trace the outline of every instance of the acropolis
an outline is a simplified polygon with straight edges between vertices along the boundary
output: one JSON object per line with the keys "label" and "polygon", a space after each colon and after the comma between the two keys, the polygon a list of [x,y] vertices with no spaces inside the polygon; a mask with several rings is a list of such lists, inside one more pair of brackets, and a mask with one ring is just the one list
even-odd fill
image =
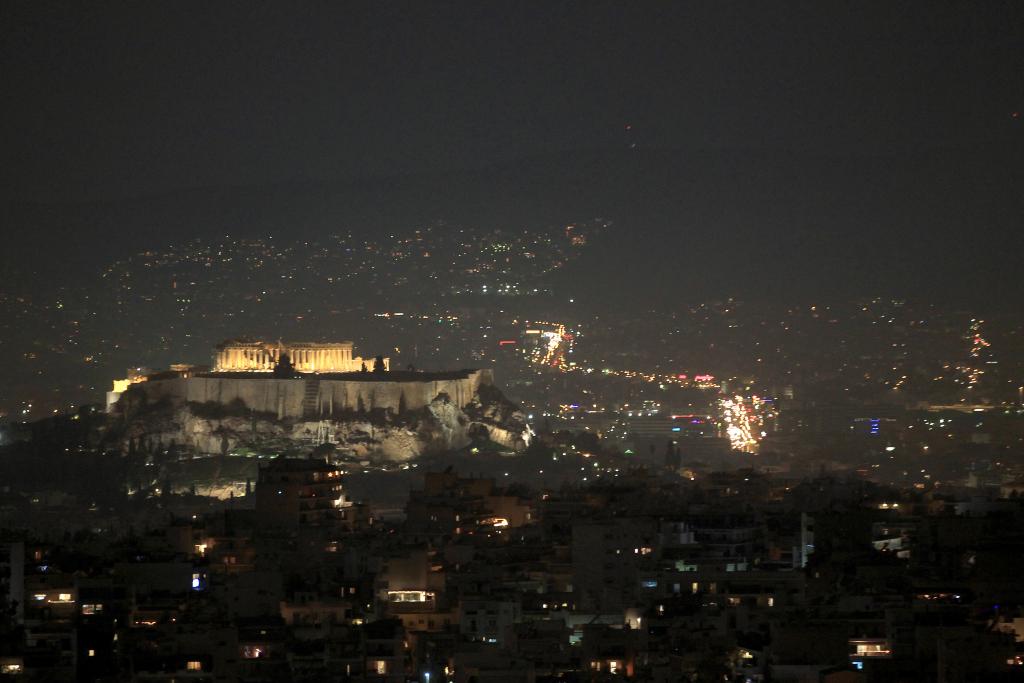
{"label": "acropolis", "polygon": [[[493,383],[490,371],[470,369],[444,372],[390,371],[389,360],[382,357],[383,369],[373,360],[353,356],[353,343],[348,341],[324,343],[315,342],[287,343],[234,339],[216,346],[213,369],[190,365],[175,365],[165,371],[138,373],[114,382],[113,390],[107,393],[107,410],[112,411],[129,387],[153,403],[164,397],[179,402],[219,403],[224,405],[238,400],[254,411],[276,414],[279,419],[325,419],[349,411],[382,409],[394,412],[422,409],[442,393],[461,408],[472,401],[480,385]],[[285,355],[291,362],[290,372],[282,374],[275,372]]]}
{"label": "acropolis", "polygon": [[[350,341],[320,343],[316,342],[279,342],[273,343],[245,340],[229,340],[218,345],[213,372],[272,372],[283,356],[288,355],[295,372],[315,374],[356,372],[373,367],[375,361],[353,356],[354,344]],[[390,362],[384,357],[384,366],[387,370]]]}

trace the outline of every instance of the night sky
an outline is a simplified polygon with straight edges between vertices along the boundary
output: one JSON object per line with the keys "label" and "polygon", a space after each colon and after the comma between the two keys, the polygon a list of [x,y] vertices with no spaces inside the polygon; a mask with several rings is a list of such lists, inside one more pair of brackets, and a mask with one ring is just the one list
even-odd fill
{"label": "night sky", "polygon": [[673,2],[57,3],[5,2],[0,12],[4,160],[0,190],[9,221],[39,237],[72,230],[81,239],[133,233],[145,211],[167,236],[246,229],[277,232],[282,224],[238,219],[238,206],[258,194],[261,216],[275,215],[292,230],[318,230],[334,210],[350,222],[391,224],[453,216],[485,222],[548,221],[607,215],[615,220],[631,258],[650,261],[639,286],[708,295],[763,290],[765,280],[788,283],[779,294],[807,296],[823,288],[843,292],[1020,293],[1013,270],[1020,247],[1024,121],[1024,4],[1017,2]]}

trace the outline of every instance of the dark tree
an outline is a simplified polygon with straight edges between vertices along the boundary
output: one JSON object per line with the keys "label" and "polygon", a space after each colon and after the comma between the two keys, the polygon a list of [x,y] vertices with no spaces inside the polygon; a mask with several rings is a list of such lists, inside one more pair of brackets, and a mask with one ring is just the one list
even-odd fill
{"label": "dark tree", "polygon": [[288,354],[281,354],[279,359],[273,370],[273,375],[278,378],[293,378],[296,374],[294,367]]}
{"label": "dark tree", "polygon": [[375,373],[381,373],[386,372],[386,369],[384,361],[383,356],[379,355],[374,359],[373,371]]}
{"label": "dark tree", "polygon": [[336,453],[337,450],[335,445],[331,443],[322,443],[313,448],[310,454],[310,459],[330,461]]}
{"label": "dark tree", "polygon": [[673,440],[669,439],[667,445],[664,458],[664,466],[671,468],[678,468],[681,464],[681,455],[679,449]]}

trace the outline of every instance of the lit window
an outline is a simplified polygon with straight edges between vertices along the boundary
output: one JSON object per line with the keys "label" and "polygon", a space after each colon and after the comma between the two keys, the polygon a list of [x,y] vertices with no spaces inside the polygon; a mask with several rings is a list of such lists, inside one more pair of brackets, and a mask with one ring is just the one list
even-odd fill
{"label": "lit window", "polygon": [[94,657],[95,655],[95,650],[93,649],[89,649],[87,653],[88,657]]}
{"label": "lit window", "polygon": [[195,660],[189,660],[186,667],[188,671],[202,671],[202,665],[201,661]]}
{"label": "lit window", "polygon": [[58,593],[58,602],[72,602],[72,595],[69,593]]}
{"label": "lit window", "polygon": [[425,602],[434,599],[434,593],[429,591],[412,590],[406,591],[388,591],[388,597],[391,602]]}
{"label": "lit window", "polygon": [[375,668],[376,674],[381,675],[387,675],[387,662],[384,660],[377,660],[375,663]]}
{"label": "lit window", "polygon": [[860,641],[850,641],[854,648],[854,655],[864,657],[888,657],[891,653],[887,641],[883,640],[864,640]]}

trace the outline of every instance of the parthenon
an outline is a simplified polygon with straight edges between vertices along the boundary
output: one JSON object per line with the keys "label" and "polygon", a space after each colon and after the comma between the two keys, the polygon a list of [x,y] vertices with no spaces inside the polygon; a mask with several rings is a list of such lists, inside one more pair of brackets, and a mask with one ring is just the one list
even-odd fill
{"label": "parthenon", "polygon": [[[272,372],[282,356],[287,355],[296,371],[304,373],[335,373],[354,372],[373,367],[373,361],[353,356],[353,343],[349,341],[324,343],[312,342],[269,343],[261,341],[229,340],[218,345],[213,372]],[[384,366],[388,368],[388,359],[384,358]]]}

